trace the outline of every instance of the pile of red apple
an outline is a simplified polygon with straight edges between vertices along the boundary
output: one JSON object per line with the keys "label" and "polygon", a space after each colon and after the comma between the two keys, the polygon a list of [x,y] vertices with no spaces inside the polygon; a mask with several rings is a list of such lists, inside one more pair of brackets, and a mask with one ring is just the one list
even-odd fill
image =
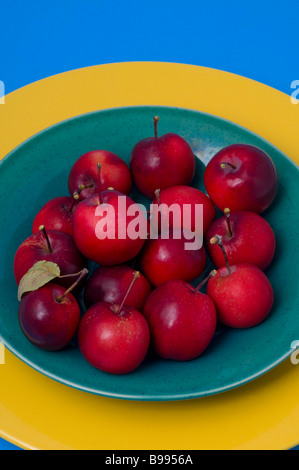
{"label": "pile of red apple", "polygon": [[[36,347],[55,352],[68,346],[74,338],[84,358],[93,366],[107,373],[122,374],[129,373],[141,365],[150,349],[156,352],[157,357],[180,361],[191,360],[201,355],[214,337],[218,323],[231,328],[251,328],[264,321],[269,314],[273,304],[273,289],[264,271],[272,262],[275,250],[275,237],[272,228],[261,214],[272,204],[277,191],[277,173],[271,158],[259,148],[245,144],[232,144],[217,152],[207,166],[203,175],[207,194],[192,186],[195,169],[195,157],[189,144],[179,135],[170,132],[158,137],[157,128],[158,117],[154,117],[154,136],[140,140],[132,150],[129,167],[119,156],[105,150],[93,150],[81,156],[70,169],[68,184],[70,196],[53,198],[40,209],[33,222],[31,235],[19,246],[14,258],[14,271],[20,303],[18,316],[22,331]],[[103,209],[109,206],[117,209],[118,196],[123,195],[126,210],[135,202],[130,197],[133,183],[141,194],[156,204],[191,204],[191,210],[197,204],[203,204],[202,242],[197,249],[186,250],[184,229],[172,220],[168,237],[163,237],[163,212],[156,228],[159,234],[157,238],[99,237],[96,233],[96,226],[103,216]],[[207,252],[215,268],[195,285],[206,269]],[[115,225],[125,218],[127,225],[130,221],[125,210],[116,214]],[[85,311],[79,309],[78,295],[84,298]],[[195,209],[191,214],[192,233],[195,227]],[[88,262],[96,263],[96,269],[89,273]],[[148,214],[143,215],[150,227],[151,220]],[[224,213],[217,218],[216,208]],[[200,291],[205,285],[206,293]],[[193,237],[201,237],[194,232]]]}

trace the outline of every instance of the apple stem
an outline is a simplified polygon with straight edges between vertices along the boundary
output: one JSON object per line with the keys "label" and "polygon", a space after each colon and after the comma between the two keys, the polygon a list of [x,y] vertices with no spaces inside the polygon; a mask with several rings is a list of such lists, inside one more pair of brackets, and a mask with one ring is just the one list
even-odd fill
{"label": "apple stem", "polygon": [[161,203],[161,198],[160,189],[156,189],[154,193],[157,200],[158,206],[158,225],[160,222],[160,230],[162,230],[162,215],[161,210],[162,212]]}
{"label": "apple stem", "polygon": [[229,274],[231,274],[231,270],[229,265],[227,255],[222,242],[223,240],[222,236],[216,235],[210,239],[210,243],[213,244],[218,244],[221,249],[225,259],[226,266],[228,270]]}
{"label": "apple stem", "polygon": [[117,315],[120,315],[121,313],[121,311],[130,292],[135,282],[140,276],[140,272],[138,271],[134,271],[132,280],[124,297],[116,312]]}
{"label": "apple stem", "polygon": [[102,193],[102,189],[101,174],[100,176],[102,165],[99,163],[97,163],[98,177],[98,183],[99,199],[99,204],[103,203],[102,202],[102,198],[101,193]]}
{"label": "apple stem", "polygon": [[48,248],[49,252],[52,253],[52,248],[44,225],[41,225],[39,228],[39,229],[43,234],[45,238]]}
{"label": "apple stem", "polygon": [[217,273],[216,269],[212,270],[209,274],[195,289],[196,293],[197,292],[208,282],[210,278],[214,277]]}
{"label": "apple stem", "polygon": [[230,210],[229,208],[225,208],[224,211],[224,215],[225,213],[228,229],[228,231],[231,238],[233,235],[233,233],[230,221]]}
{"label": "apple stem", "polygon": [[85,184],[81,184],[77,190],[73,192],[73,197],[77,197],[77,200],[79,196],[82,191],[86,189],[93,188],[94,188],[94,184],[92,183],[86,185]]}
{"label": "apple stem", "polygon": [[154,126],[155,138],[158,138],[157,129],[157,125],[160,118],[158,117],[160,116],[155,116],[154,119]]}
{"label": "apple stem", "polygon": [[[64,299],[79,283],[86,274],[87,276],[88,270],[85,268],[80,271],[79,276],[75,282],[64,292],[64,294],[59,297],[55,298],[58,303],[61,303]],[[65,276],[60,276],[63,277],[67,277],[67,275]]]}
{"label": "apple stem", "polygon": [[61,275],[57,277],[60,279],[65,279],[78,276],[80,275],[82,271],[80,271],[76,273]]}
{"label": "apple stem", "polygon": [[224,169],[228,166],[232,168],[233,169],[237,169],[235,168],[237,167],[232,164],[228,162],[221,162],[220,165],[221,168]]}
{"label": "apple stem", "polygon": [[73,195],[73,200],[71,205],[69,209],[67,210],[71,213],[72,213],[77,200],[79,199],[79,195],[76,191]]}
{"label": "apple stem", "polygon": [[155,193],[155,195],[157,199],[158,204],[160,207],[161,203],[160,189],[156,189],[154,195]]}

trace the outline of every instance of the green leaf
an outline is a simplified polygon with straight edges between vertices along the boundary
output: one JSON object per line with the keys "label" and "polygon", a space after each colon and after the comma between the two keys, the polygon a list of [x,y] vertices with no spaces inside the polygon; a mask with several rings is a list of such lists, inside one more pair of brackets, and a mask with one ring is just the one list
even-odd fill
{"label": "green leaf", "polygon": [[59,266],[55,263],[44,260],[35,263],[22,278],[19,284],[18,291],[18,300],[20,301],[23,295],[27,292],[34,291],[46,284],[55,278],[60,276],[60,270]]}

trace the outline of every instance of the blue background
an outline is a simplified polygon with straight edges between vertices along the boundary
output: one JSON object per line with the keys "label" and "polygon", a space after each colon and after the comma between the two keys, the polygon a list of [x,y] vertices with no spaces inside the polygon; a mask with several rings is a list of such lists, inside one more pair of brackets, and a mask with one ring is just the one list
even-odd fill
{"label": "blue background", "polygon": [[[50,2],[15,0],[1,0],[0,7],[0,80],[4,81],[6,93],[48,76],[77,68],[106,63],[134,61],[158,61],[194,64],[227,71],[256,80],[288,94],[292,94],[291,81],[299,79],[298,60],[299,51],[298,22],[298,1],[241,1],[161,0],[104,0],[54,0]],[[17,449],[12,444],[0,439],[0,449]]]}

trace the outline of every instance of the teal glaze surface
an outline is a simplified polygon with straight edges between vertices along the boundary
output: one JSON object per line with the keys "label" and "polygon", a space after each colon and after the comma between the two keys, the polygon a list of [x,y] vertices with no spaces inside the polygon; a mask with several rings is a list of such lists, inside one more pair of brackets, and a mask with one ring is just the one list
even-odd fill
{"label": "teal glaze surface", "polygon": [[[7,348],[23,361],[53,379],[86,392],[112,397],[139,400],[173,400],[188,399],[220,393],[244,384],[265,373],[287,358],[291,352],[291,343],[299,338],[298,280],[299,276],[298,250],[299,220],[298,202],[299,188],[298,167],[284,154],[257,135],[237,125],[214,116],[190,110],[178,108],[145,106],[105,110],[76,117],[53,126],[32,137],[14,150],[0,162],[1,191],[0,198],[2,232],[0,251],[1,256],[0,273],[0,338]],[[263,214],[274,230],[277,241],[277,251],[273,262],[266,272],[274,288],[275,302],[272,312],[265,322],[249,330],[218,329],[213,341],[201,357],[188,362],[178,362],[163,360],[150,353],[142,365],[130,374],[122,376],[111,375],[98,371],[85,361],[76,345],[76,341],[65,350],[53,353],[39,350],[28,341],[21,331],[18,321],[17,289],[13,273],[13,258],[19,244],[30,235],[33,218],[42,205],[53,197],[68,195],[67,180],[72,164],[81,154],[94,149],[105,149],[116,153],[128,163],[133,146],[140,139],[153,135],[153,120],[153,115],[160,115],[158,133],[175,132],[183,136],[190,144],[198,159],[196,173],[192,185],[204,191],[203,176],[205,164],[218,149],[232,143],[241,142],[258,146],[270,155],[278,170],[279,188],[275,203]],[[131,196],[146,205],[150,202],[142,198],[134,188]],[[202,277],[212,268],[209,261]]]}

